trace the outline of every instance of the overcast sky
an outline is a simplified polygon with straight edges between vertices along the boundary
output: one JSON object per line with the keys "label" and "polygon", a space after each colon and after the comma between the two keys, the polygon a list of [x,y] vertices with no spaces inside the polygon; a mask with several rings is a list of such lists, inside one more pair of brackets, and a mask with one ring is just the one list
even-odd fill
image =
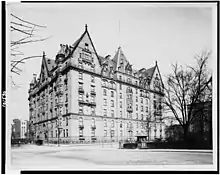
{"label": "overcast sky", "polygon": [[[93,41],[95,48],[99,55],[104,56],[109,54],[113,57],[119,45],[121,45],[123,52],[134,68],[139,69],[153,67],[157,59],[162,76],[171,72],[171,63],[177,62],[181,64],[194,64],[193,56],[198,53],[204,50],[212,50],[213,36],[212,8],[205,5],[190,5],[152,4],[95,4],[48,4],[44,3],[42,4],[12,4],[8,5],[9,10],[14,14],[28,21],[48,27],[37,32],[38,35],[44,37],[51,37],[50,39],[43,42],[31,44],[21,48],[26,56],[41,55],[45,50],[47,57],[54,59],[60,47],[60,44],[73,44],[85,30],[85,24],[88,24],[88,30]],[[39,74],[42,59],[33,59],[22,65],[23,73],[19,76],[14,76],[14,81],[22,87],[18,89],[10,89],[10,118],[19,118],[28,119],[29,114],[28,95],[29,84],[32,78],[33,73]]]}

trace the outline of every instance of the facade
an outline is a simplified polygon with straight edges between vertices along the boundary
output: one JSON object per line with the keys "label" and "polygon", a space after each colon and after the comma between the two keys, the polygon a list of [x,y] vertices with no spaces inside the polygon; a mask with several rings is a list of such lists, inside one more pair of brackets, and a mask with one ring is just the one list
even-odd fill
{"label": "facade", "polygon": [[124,54],[120,46],[112,59],[110,55],[103,57],[98,55],[92,41],[86,26],[85,31],[75,43],[70,46],[61,44],[60,50],[57,54],[55,60],[47,58],[43,53],[41,70],[38,80],[35,74],[30,85],[29,94],[30,124],[35,138],[41,137],[47,140],[57,140],[75,142],[82,140],[88,141],[117,140],[124,140],[130,138],[135,138],[136,135],[147,135],[149,140],[164,137],[164,124],[162,120],[162,107],[161,103],[163,96],[163,84],[157,63],[152,67],[148,69],[134,70]]}

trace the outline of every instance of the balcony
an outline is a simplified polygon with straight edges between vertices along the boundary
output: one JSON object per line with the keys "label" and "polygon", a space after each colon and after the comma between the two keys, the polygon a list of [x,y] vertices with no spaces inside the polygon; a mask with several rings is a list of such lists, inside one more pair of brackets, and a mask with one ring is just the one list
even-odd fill
{"label": "balcony", "polygon": [[131,107],[127,107],[127,112],[133,112],[133,108]]}
{"label": "balcony", "polygon": [[79,126],[80,131],[81,130],[84,129],[84,125],[82,124],[80,125]]}
{"label": "balcony", "polygon": [[81,87],[79,87],[78,90],[78,92],[84,94],[84,89]]}
{"label": "balcony", "polygon": [[91,129],[95,130],[97,128],[95,127],[97,126],[93,125],[92,124]]}
{"label": "balcony", "polygon": [[96,92],[93,90],[89,93],[92,93],[90,94],[96,96]]}
{"label": "balcony", "polygon": [[96,106],[96,102],[90,102],[91,107],[92,106]]}

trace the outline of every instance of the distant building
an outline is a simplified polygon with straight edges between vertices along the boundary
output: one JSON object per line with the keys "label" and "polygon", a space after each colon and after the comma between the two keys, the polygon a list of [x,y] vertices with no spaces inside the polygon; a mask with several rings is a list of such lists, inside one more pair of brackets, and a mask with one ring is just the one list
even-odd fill
{"label": "distant building", "polygon": [[28,121],[26,120],[22,120],[21,123],[21,137],[22,139],[26,139],[28,136]]}
{"label": "distant building", "polygon": [[192,122],[190,126],[190,132],[194,133],[198,133],[198,136],[196,136],[201,138],[199,139],[205,140],[209,140],[211,143],[212,137],[212,101],[210,101],[206,102],[197,103],[193,106],[193,110],[192,112],[194,116]]}
{"label": "distant building", "polygon": [[47,58],[44,53],[42,60],[41,71],[38,80],[35,75],[30,85],[29,100],[31,129],[34,133],[34,137],[43,137],[52,140],[57,140],[58,136],[62,140],[76,141],[81,140],[91,141],[92,140],[116,140],[134,137],[141,132],[147,134],[150,141],[164,136],[164,124],[162,120],[162,107],[161,103],[164,95],[163,84],[159,69],[157,63],[152,67],[148,69],[143,68],[139,70],[135,70],[129,62],[123,52],[120,46],[112,60],[109,55],[105,57],[98,55],[86,27],[84,32],[78,40],[71,46],[65,45],[61,45],[61,49],[57,54],[55,60]]}
{"label": "distant building", "polygon": [[21,137],[21,121],[19,119],[15,119],[13,120],[12,129],[12,138],[15,139],[20,139]]}

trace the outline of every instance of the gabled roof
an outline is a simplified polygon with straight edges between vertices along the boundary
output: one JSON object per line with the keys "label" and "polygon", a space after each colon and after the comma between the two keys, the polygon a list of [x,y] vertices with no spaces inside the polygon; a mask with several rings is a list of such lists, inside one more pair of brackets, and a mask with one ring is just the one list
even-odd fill
{"label": "gabled roof", "polygon": [[115,64],[115,68],[116,70],[119,66],[122,60],[123,60],[123,62],[124,66],[128,64],[129,63],[124,54],[121,48],[122,47],[119,47],[113,59],[112,60]]}

